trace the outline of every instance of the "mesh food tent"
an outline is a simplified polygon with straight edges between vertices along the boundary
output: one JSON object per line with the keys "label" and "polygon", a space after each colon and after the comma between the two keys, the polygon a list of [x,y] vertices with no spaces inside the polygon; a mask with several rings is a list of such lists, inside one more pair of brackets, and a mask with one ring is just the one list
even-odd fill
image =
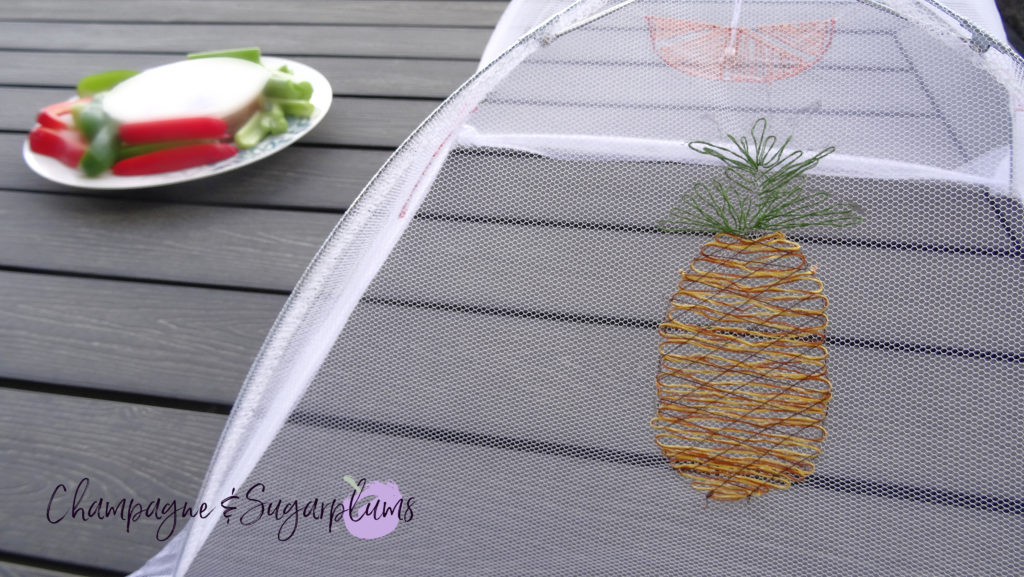
{"label": "mesh food tent", "polygon": [[[235,404],[198,499],[218,506],[234,494],[234,514],[195,519],[136,575],[741,575],[1011,575],[1024,573],[1024,349],[1022,342],[1024,62],[1006,46],[952,12],[926,1],[582,1],[532,30],[453,94],[386,163],[326,241],[277,320]],[[367,522],[317,512],[317,504],[348,501],[351,481],[366,478],[376,501],[404,499],[404,511]],[[800,254],[793,278],[780,276],[773,256],[740,258],[730,243],[759,243]],[[767,193],[799,196],[798,209],[827,199],[825,209],[795,216],[775,205],[768,219],[758,207]],[[730,159],[754,155],[760,142],[768,150],[754,191]],[[818,323],[798,336],[768,336],[787,313]],[[784,144],[808,162],[772,191],[762,185],[799,157],[772,154]],[[782,391],[722,426],[729,404],[765,397],[758,387]],[[799,397],[787,377],[818,400],[784,417],[777,401]],[[788,470],[753,467],[789,460],[786,445],[806,449]],[[813,307],[770,295],[784,287],[817,301]],[[725,311],[768,310],[772,315],[728,320]],[[714,292],[690,273],[725,279]],[[728,261],[747,272],[730,278],[718,269]],[[758,486],[745,493],[719,493],[714,487]],[[682,422],[709,434],[687,439]],[[698,355],[689,350],[706,341],[719,343]]]}

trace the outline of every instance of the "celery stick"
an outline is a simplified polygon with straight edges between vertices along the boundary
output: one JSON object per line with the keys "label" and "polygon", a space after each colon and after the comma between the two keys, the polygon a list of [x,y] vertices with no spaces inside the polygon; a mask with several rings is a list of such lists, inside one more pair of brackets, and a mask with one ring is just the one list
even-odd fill
{"label": "celery stick", "polygon": [[295,99],[276,99],[269,99],[274,103],[280,105],[287,116],[307,118],[311,116],[315,110],[314,105],[307,100]]}
{"label": "celery stick", "polygon": [[263,121],[264,113],[261,111],[256,111],[238,131],[234,134],[234,141],[237,146],[242,149],[252,148],[262,140],[268,132],[268,128]]}
{"label": "celery stick", "polygon": [[256,47],[240,48],[214,51],[190,53],[187,55],[187,59],[193,59],[217,57],[225,57],[238,58],[250,61],[259,64],[261,63],[260,56],[260,49]]}
{"label": "celery stick", "polygon": [[273,98],[283,99],[308,100],[312,92],[312,85],[308,82],[297,83],[289,78],[274,75],[268,80],[263,92],[265,96]]}
{"label": "celery stick", "polygon": [[264,111],[262,121],[270,134],[275,135],[286,132],[288,128],[288,123],[285,114],[281,105],[268,99]]}

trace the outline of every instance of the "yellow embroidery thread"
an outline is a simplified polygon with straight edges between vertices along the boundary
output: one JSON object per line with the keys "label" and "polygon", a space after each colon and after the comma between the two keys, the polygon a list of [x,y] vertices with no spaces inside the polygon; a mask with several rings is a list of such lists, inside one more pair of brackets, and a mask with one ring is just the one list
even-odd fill
{"label": "yellow embroidery thread", "polygon": [[650,423],[656,431],[656,441],[668,461],[681,475],[693,479],[692,486],[714,500],[729,501],[766,494],[772,488],[785,488],[814,472],[810,461],[819,454],[826,432],[822,424],[831,393],[825,362],[829,354],[823,345],[828,301],[798,245],[777,232],[753,240],[721,232],[702,247],[700,255],[681,276],[678,290],[672,297],[667,320],[660,325],[662,368],[657,379],[659,410]]}

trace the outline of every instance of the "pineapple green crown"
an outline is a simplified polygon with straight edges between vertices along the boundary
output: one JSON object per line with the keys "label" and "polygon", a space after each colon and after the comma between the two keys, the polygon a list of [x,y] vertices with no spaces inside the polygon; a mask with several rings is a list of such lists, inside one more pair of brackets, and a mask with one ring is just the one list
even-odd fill
{"label": "pineapple green crown", "polygon": [[725,164],[725,183],[715,178],[709,184],[695,183],[693,193],[682,197],[683,204],[670,210],[670,218],[658,222],[663,230],[675,232],[686,231],[723,232],[743,236],[758,232],[813,226],[853,226],[863,221],[856,213],[856,205],[842,202],[829,204],[829,193],[822,191],[805,191],[803,174],[836,149],[829,147],[805,159],[803,151],[786,151],[791,136],[776,147],[777,137],[767,135],[767,120],[761,117],[752,127],[749,140],[744,136],[737,140],[733,135],[728,135],[736,150],[700,141],[691,142],[689,146],[694,151],[717,158]]}

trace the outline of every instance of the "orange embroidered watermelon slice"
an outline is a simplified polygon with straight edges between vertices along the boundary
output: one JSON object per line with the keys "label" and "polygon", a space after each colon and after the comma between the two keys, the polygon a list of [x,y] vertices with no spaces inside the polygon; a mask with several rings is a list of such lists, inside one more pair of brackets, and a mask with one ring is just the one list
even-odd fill
{"label": "orange embroidered watermelon slice", "polygon": [[769,82],[797,75],[816,64],[828,49],[831,43],[835,25],[835,19],[758,26],[753,28],[735,28],[694,21],[660,17],[647,17],[649,32],[655,51],[666,64],[693,76],[720,80],[750,82]]}

